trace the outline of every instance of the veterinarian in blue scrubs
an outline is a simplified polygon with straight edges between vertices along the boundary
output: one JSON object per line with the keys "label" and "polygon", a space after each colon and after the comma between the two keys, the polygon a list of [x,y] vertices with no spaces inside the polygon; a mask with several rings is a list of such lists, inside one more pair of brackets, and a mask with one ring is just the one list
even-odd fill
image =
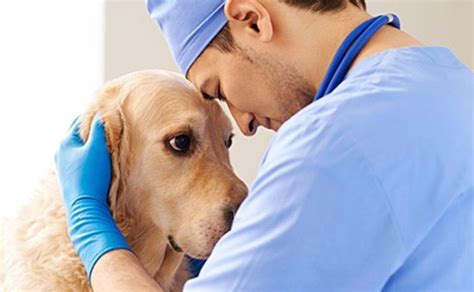
{"label": "veterinarian in blue scrubs", "polygon": [[[232,229],[219,242],[198,276],[186,284],[185,291],[473,291],[473,73],[446,48],[424,46],[400,29],[400,22],[395,15],[372,17],[365,13],[365,2],[358,0],[271,1],[249,0],[149,0],[147,5],[150,16],[158,22],[181,69],[206,99],[218,98],[224,101],[244,134],[252,136],[260,125],[276,130],[248,196],[236,214]],[[111,173],[102,124],[96,118],[90,138],[85,145],[77,135],[77,122],[73,125],[56,156],[58,172],[65,200],[70,235],[96,289],[132,289],[138,285],[159,289],[130,252],[128,244],[115,225],[105,202]]]}

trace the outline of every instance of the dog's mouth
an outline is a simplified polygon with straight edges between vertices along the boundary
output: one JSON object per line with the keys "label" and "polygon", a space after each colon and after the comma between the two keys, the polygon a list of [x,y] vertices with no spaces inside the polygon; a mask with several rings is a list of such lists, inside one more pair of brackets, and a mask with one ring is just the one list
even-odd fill
{"label": "dog's mouth", "polygon": [[179,253],[184,251],[183,250],[175,241],[174,238],[170,235],[168,237],[168,241],[170,245],[173,249],[175,251]]}

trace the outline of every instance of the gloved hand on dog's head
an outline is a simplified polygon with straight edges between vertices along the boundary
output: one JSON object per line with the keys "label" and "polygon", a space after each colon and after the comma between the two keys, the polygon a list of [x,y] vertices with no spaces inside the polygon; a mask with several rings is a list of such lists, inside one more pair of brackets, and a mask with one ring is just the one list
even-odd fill
{"label": "gloved hand on dog's head", "polygon": [[107,145],[104,126],[101,120],[96,116],[91,124],[90,135],[85,144],[79,134],[80,119],[76,118],[55,156],[57,173],[64,201],[69,235],[75,248],[85,267],[90,279],[93,268],[98,259],[107,252],[118,249],[132,250],[116,225],[107,203],[108,192],[111,180],[111,163]]}

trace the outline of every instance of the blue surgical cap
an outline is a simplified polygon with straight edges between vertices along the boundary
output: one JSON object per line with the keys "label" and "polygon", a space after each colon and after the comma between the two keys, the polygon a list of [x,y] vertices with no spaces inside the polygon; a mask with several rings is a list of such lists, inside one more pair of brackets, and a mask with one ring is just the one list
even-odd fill
{"label": "blue surgical cap", "polygon": [[183,73],[187,74],[190,67],[219,32],[224,27],[227,22],[224,12],[224,8],[225,0],[147,0],[147,8],[150,15],[159,25],[164,34],[170,48],[178,65]]}

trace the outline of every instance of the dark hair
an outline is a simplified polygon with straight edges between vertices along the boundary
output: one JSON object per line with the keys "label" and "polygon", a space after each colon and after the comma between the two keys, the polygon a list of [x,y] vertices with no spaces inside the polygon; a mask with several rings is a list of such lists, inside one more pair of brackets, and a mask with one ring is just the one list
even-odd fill
{"label": "dark hair", "polygon": [[[333,11],[341,9],[345,7],[346,0],[279,0],[279,1],[289,5],[303,9],[307,9],[316,12],[324,12]],[[361,8],[365,10],[366,6],[365,0],[349,0],[350,3]]]}
{"label": "dark hair", "polygon": [[[291,6],[296,7],[300,9],[306,9],[310,10],[314,12],[323,12],[336,11],[344,8],[346,4],[346,0],[277,0]],[[222,29],[211,42],[208,47],[213,47],[223,52],[228,53],[232,52],[235,48],[234,40],[231,33],[228,25],[225,25]],[[364,10],[366,10],[366,5],[365,0],[347,0],[352,4],[359,7]]]}

